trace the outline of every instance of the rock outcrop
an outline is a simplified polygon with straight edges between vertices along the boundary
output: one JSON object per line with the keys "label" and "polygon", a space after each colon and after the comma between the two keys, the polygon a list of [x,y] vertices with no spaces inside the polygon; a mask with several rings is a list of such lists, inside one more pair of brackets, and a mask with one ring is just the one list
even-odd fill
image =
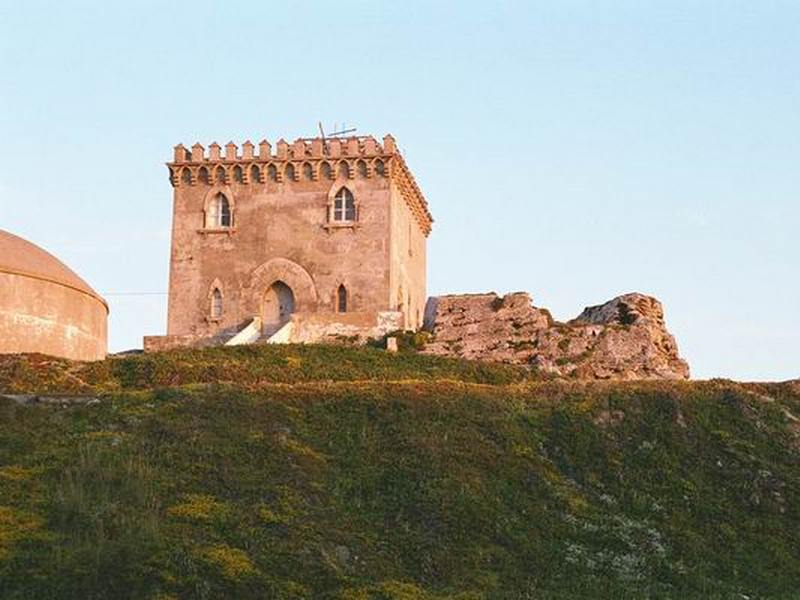
{"label": "rock outcrop", "polygon": [[662,305],[656,298],[637,293],[626,294],[601,305],[586,308],[577,318],[567,323],[554,322],[548,310],[533,306],[528,293],[514,293],[501,297],[494,293],[465,295],[453,295],[431,298],[426,309],[426,328],[434,335],[423,351],[433,354],[528,365],[545,373],[582,379],[688,379],[690,367],[680,358],[675,338],[666,330]]}

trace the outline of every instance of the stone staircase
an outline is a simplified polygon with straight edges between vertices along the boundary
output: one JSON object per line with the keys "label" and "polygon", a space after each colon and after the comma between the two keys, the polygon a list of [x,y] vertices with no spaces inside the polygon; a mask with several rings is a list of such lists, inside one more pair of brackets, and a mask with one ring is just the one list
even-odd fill
{"label": "stone staircase", "polygon": [[260,317],[254,317],[245,327],[225,342],[224,346],[233,346],[260,343],[275,344],[289,343],[294,327],[294,323],[290,320],[280,326],[278,329],[266,334],[263,333],[262,321]]}
{"label": "stone staircase", "polygon": [[224,343],[225,346],[233,346],[257,343],[262,336],[262,327],[261,318],[255,316],[245,327]]}

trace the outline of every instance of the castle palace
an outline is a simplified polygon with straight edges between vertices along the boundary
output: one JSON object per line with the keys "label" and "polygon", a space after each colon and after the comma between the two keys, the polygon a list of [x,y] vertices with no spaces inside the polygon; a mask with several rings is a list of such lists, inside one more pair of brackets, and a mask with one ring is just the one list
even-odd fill
{"label": "castle palace", "polygon": [[397,329],[418,329],[422,325],[426,300],[426,242],[433,222],[424,197],[390,134],[379,142],[371,136],[297,139],[292,145],[280,139],[274,148],[264,140],[256,147],[251,143],[208,146],[175,147],[173,161],[167,164],[174,192],[167,335],[145,337],[145,351],[172,347],[267,342],[310,342],[339,337],[376,337]]}

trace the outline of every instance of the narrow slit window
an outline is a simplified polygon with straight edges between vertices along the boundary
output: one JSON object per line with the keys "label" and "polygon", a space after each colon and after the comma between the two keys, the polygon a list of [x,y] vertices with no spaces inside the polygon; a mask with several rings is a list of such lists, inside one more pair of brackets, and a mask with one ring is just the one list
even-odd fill
{"label": "narrow slit window", "polygon": [[211,317],[214,319],[218,319],[222,317],[223,305],[222,299],[222,295],[219,289],[215,288],[212,293],[211,302]]}
{"label": "narrow slit window", "polygon": [[342,313],[347,312],[347,290],[343,284],[338,287],[337,293],[337,308],[338,312]]}

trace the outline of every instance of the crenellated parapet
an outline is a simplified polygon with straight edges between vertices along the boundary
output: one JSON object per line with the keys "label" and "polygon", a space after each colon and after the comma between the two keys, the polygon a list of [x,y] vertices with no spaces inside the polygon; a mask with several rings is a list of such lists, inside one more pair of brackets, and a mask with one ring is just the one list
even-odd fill
{"label": "crenellated parapet", "polygon": [[248,140],[239,147],[231,141],[223,147],[214,141],[207,149],[197,142],[188,149],[182,144],[175,145],[173,161],[167,163],[173,187],[211,185],[219,183],[244,185],[273,182],[278,183],[334,180],[340,177],[348,179],[386,177],[395,183],[426,234],[430,232],[433,220],[424,197],[398,149],[392,135],[385,135],[380,144],[373,136],[356,136],[344,138],[299,138],[291,144],[280,138],[274,147],[264,139],[256,146]]}

